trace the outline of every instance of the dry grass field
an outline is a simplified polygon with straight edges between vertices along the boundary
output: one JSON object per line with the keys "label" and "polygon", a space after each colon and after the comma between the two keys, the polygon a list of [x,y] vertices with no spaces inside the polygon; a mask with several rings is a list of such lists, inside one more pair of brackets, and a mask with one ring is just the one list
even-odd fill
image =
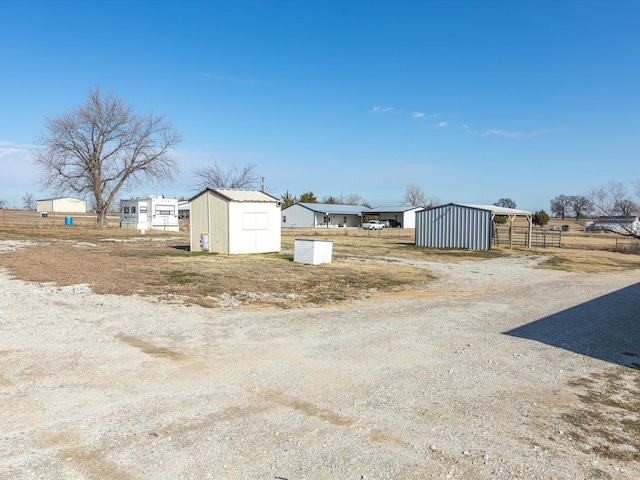
{"label": "dry grass field", "polygon": [[[31,242],[32,247],[0,255],[0,265],[17,278],[40,282],[53,282],[60,285],[87,284],[97,293],[132,294],[156,296],[166,301],[188,302],[211,307],[220,305],[221,298],[238,304],[292,307],[308,304],[329,304],[352,299],[367,298],[376,293],[419,289],[431,280],[430,273],[422,268],[394,263],[394,268],[389,268],[389,259],[445,261],[479,260],[504,255],[544,254],[550,257],[541,268],[589,272],[604,272],[640,268],[640,256],[613,252],[618,236],[611,234],[589,234],[576,222],[553,220],[551,225],[570,224],[570,230],[563,233],[561,248],[531,250],[498,248],[491,251],[477,251],[421,248],[414,245],[414,231],[409,229],[386,229],[382,231],[367,231],[359,229],[285,229],[282,233],[282,251],[276,254],[230,256],[189,252],[188,225],[179,232],[148,232],[143,236],[138,231],[119,229],[116,217],[108,228],[96,228],[94,215],[73,215],[73,225],[64,225],[64,213],[43,218],[36,212],[3,210],[0,219],[0,240],[19,240]],[[292,262],[294,239],[320,237],[333,241],[333,263],[319,266],[302,265]]]}

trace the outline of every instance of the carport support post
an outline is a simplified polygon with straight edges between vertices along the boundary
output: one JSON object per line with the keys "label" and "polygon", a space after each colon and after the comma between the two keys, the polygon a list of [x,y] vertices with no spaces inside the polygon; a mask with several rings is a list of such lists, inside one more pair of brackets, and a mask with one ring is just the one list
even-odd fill
{"label": "carport support post", "polygon": [[532,233],[532,215],[527,215],[527,217],[529,224],[529,235],[528,244],[528,248],[531,248],[531,244],[532,240],[531,241]]}

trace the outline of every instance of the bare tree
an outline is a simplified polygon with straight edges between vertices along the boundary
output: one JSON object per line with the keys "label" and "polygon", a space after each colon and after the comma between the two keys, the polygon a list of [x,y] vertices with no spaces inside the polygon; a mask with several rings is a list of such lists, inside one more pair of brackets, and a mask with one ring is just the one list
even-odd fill
{"label": "bare tree", "polygon": [[7,202],[4,200],[0,199],[0,209],[6,209],[7,207]]}
{"label": "bare tree", "polygon": [[22,198],[24,208],[27,210],[34,210],[36,206],[36,202],[35,198],[33,194],[27,192]]}
{"label": "bare tree", "polygon": [[[611,231],[627,236],[640,237],[637,222],[631,222],[628,218],[640,214],[640,206],[632,197],[622,183],[618,182],[611,182],[606,185],[591,191],[589,196],[592,207],[600,215],[606,217],[616,225]],[[636,183],[636,196],[640,198],[640,189],[638,183]]]}
{"label": "bare tree", "polygon": [[156,116],[151,113],[141,115],[134,113],[133,108],[112,94],[103,95],[99,87],[93,87],[89,91],[86,101],[68,113],[46,119],[40,142],[44,148],[35,154],[34,161],[41,173],[40,183],[47,189],[57,193],[71,193],[92,199],[96,209],[98,225],[107,225],[107,213],[119,190],[126,186],[151,182],[160,182],[172,179],[176,168],[175,162],[169,151],[181,141],[181,136],[163,116]]}
{"label": "bare tree", "polygon": [[495,206],[499,206],[504,208],[508,208],[515,209],[516,207],[516,202],[510,198],[501,198],[496,202],[494,204]]}
{"label": "bare tree", "polygon": [[227,167],[221,165],[214,160],[213,165],[201,166],[195,170],[194,175],[198,182],[199,189],[214,188],[256,188],[261,180],[260,176],[256,173],[256,165],[249,163],[242,167],[234,165]]}
{"label": "bare tree", "polygon": [[560,216],[563,221],[570,210],[571,198],[572,197],[562,194],[553,198],[550,202],[550,209],[553,214],[557,216]]}
{"label": "bare tree", "polygon": [[427,202],[426,196],[422,188],[415,184],[408,184],[405,190],[405,194],[403,198],[403,204],[410,206],[425,206]]}
{"label": "bare tree", "polygon": [[347,205],[362,205],[371,208],[371,205],[361,196],[357,194],[348,194],[344,196],[341,195],[342,200],[340,203]]}
{"label": "bare tree", "polygon": [[577,222],[580,218],[590,214],[593,209],[593,204],[590,198],[584,196],[580,196],[574,195],[570,197],[570,206],[572,210]]}

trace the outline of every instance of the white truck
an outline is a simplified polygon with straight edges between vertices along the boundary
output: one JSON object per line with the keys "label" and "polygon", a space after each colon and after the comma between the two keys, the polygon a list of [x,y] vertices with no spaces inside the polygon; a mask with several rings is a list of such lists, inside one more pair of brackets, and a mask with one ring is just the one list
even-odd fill
{"label": "white truck", "polygon": [[362,227],[363,229],[372,230],[381,230],[386,227],[385,226],[381,221],[377,220],[371,220],[363,224]]}

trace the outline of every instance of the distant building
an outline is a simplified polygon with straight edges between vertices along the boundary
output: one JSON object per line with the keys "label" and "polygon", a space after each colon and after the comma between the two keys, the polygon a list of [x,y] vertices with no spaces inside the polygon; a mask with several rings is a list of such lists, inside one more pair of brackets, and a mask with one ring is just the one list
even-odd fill
{"label": "distant building", "polygon": [[87,201],[70,197],[62,197],[60,198],[53,198],[40,200],[36,200],[36,211],[40,212],[82,213],[87,213],[86,202]]}
{"label": "distant building", "polygon": [[416,212],[423,210],[423,207],[411,206],[382,206],[363,211],[362,214],[366,216],[377,216],[380,221],[391,221],[391,227],[406,228],[415,228],[415,224]]}
{"label": "distant building", "polygon": [[587,231],[596,232],[612,232],[627,235],[638,235],[640,232],[640,218],[636,216],[631,217],[619,216],[600,216],[597,220],[593,221],[587,222],[585,226]]}
{"label": "distant building", "polygon": [[360,227],[362,224],[362,212],[368,209],[368,207],[361,205],[325,204],[317,203],[296,203],[282,210],[281,227],[314,228]]}
{"label": "distant building", "polygon": [[162,196],[149,195],[148,197],[123,200],[120,203],[120,227],[142,230],[150,230],[179,231],[178,212],[178,200],[174,198],[165,198]]}

